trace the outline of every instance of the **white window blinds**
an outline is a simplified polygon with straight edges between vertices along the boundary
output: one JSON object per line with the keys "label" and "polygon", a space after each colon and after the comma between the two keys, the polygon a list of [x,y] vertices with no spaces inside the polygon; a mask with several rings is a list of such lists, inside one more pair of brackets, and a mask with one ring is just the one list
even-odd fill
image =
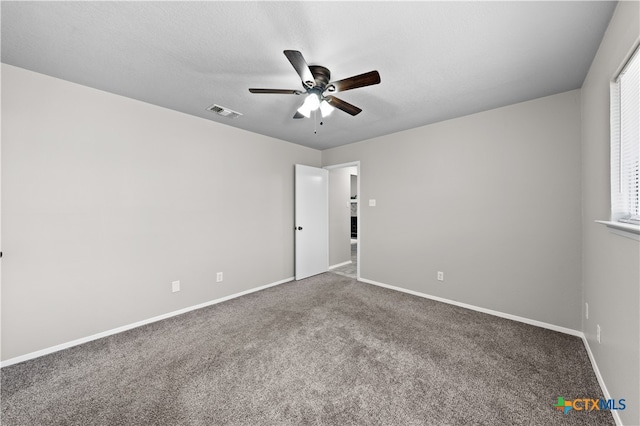
{"label": "white window blinds", "polygon": [[611,86],[611,194],[612,220],[631,223],[640,224],[639,207],[640,165],[640,55],[637,49]]}

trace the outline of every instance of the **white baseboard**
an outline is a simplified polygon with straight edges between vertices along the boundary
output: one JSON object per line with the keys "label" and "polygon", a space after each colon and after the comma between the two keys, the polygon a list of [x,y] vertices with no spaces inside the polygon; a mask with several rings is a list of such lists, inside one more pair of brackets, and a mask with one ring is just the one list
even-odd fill
{"label": "white baseboard", "polygon": [[347,265],[352,263],[352,261],[350,259],[349,261],[343,262],[338,264],[332,265],[327,268],[330,270],[339,267]]}
{"label": "white baseboard", "polygon": [[[5,367],[52,353],[85,343],[122,332],[135,328],[219,303],[271,287],[293,281],[295,277],[291,277],[279,281],[192,306],[127,325],[68,342],[23,355],[0,362],[0,368]],[[612,399],[595,360],[587,339],[583,332],[514,315],[475,306],[399,287],[378,282],[360,277],[359,281],[378,286],[453,305],[472,310],[528,324],[579,337],[582,339],[596,377],[606,399]],[[623,426],[618,412],[611,410],[616,425]],[[350,261],[330,267],[336,267],[351,263]]]}
{"label": "white baseboard", "polygon": [[[595,358],[591,350],[590,346],[586,337],[583,332],[582,339],[585,347],[587,351],[588,356],[597,379],[604,396],[606,400],[612,399],[597,365]],[[620,417],[619,412],[615,410],[611,410],[615,423],[619,426],[623,426],[623,423]]]}
{"label": "white baseboard", "polygon": [[501,312],[464,303],[407,289],[378,282],[360,277],[359,281],[370,284],[398,291],[429,299],[484,313],[524,323],[579,337],[584,337],[583,333],[580,331],[559,326],[552,324]]}
{"label": "white baseboard", "polygon": [[0,368],[5,367],[62,350],[85,343],[122,332],[145,325],[209,306],[265,289],[282,284],[293,281],[295,277],[291,277],[279,281],[237,293],[217,299],[164,314],[137,322],[85,337],[40,350],[16,357],[0,362]]}

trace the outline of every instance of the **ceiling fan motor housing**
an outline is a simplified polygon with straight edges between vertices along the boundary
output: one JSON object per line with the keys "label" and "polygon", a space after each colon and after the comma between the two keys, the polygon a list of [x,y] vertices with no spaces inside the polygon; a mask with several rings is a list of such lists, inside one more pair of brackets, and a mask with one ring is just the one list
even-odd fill
{"label": "ceiling fan motor housing", "polygon": [[323,93],[325,91],[327,86],[330,81],[331,75],[330,70],[325,67],[317,65],[310,65],[309,68],[314,77],[315,81],[315,87],[319,87]]}

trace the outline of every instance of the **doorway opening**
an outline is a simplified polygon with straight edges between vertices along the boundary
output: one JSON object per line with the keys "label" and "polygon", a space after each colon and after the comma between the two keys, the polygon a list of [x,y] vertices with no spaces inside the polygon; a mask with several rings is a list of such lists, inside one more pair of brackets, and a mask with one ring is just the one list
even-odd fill
{"label": "doorway opening", "polygon": [[323,167],[329,171],[329,271],[355,279],[359,279],[361,266],[360,258],[361,246],[360,199],[360,161]]}

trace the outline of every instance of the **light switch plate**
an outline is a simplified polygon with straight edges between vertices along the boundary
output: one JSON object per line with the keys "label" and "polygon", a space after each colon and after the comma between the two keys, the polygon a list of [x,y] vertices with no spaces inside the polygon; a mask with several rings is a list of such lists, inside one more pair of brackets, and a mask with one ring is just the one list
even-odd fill
{"label": "light switch plate", "polygon": [[369,199],[369,206],[371,207],[375,207],[376,205],[376,200],[374,199]]}

